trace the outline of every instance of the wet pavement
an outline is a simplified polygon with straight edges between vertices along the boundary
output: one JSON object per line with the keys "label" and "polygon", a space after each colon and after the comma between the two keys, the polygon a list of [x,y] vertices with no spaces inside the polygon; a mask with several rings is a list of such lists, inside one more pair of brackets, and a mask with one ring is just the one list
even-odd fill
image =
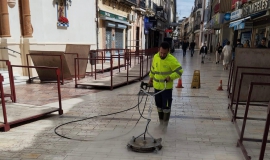
{"label": "wet pavement", "polygon": [[[138,103],[139,82],[115,89],[113,91],[103,90],[74,88],[74,83],[71,82],[62,86],[63,106],[64,114],[60,117],[56,112],[44,118],[33,122],[12,128],[7,132],[0,132],[0,160],[19,159],[78,160],[197,160],[243,160],[243,155],[240,148],[236,147],[238,135],[234,126],[231,122],[231,115],[227,107],[229,102],[227,95],[226,88],[229,71],[223,71],[222,64],[215,64],[213,55],[202,64],[197,51],[192,58],[188,52],[186,57],[182,57],[182,51],[176,50],[175,55],[182,64],[184,71],[182,78],[184,88],[174,88],[173,93],[173,100],[171,118],[167,128],[163,128],[159,127],[158,117],[155,107],[151,116],[152,120],[149,127],[149,132],[156,138],[162,138],[162,143],[163,147],[158,153],[138,153],[128,150],[126,146],[133,136],[137,136],[145,130],[146,121],[139,115],[137,107],[127,111]],[[57,95],[56,84],[29,84],[25,85],[16,86],[19,103],[38,105],[42,105],[50,107],[54,107],[58,105],[55,95]],[[247,136],[254,137],[262,137],[264,123],[255,121],[247,124]],[[260,144],[259,142],[245,142],[247,150],[253,159],[258,159]],[[200,70],[201,89],[191,89],[191,83],[194,70]],[[59,137],[54,132],[55,127],[61,124],[74,120],[78,120],[84,117],[86,120],[74,123],[68,124],[59,128],[58,133],[77,140],[71,140]],[[147,117],[151,97],[144,97],[140,106],[141,112],[144,108],[144,116]],[[252,114],[266,114],[265,108],[261,109],[256,108]],[[121,113],[108,116],[102,116],[95,118],[88,118],[90,117],[118,112],[124,110],[128,110]],[[265,155],[265,159],[270,159],[269,145]],[[221,79],[224,91],[217,91]],[[239,114],[243,113],[243,106],[240,106]],[[173,85],[177,85],[176,79]],[[147,82],[147,78],[143,81]]]}

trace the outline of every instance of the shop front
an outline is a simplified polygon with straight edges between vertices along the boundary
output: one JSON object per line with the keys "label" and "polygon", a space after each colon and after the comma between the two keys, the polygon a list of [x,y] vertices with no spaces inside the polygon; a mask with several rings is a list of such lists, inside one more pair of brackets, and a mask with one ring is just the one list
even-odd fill
{"label": "shop front", "polygon": [[128,22],[126,17],[124,17],[111,13],[101,10],[99,12],[99,16],[101,20],[101,27],[100,25],[101,33],[102,33],[101,36],[102,37],[101,46],[100,48],[106,49],[117,48],[123,49],[126,47],[124,47],[126,42],[125,41],[126,30],[128,30],[128,26],[130,26],[129,22]]}
{"label": "shop front", "polygon": [[156,17],[150,17],[149,20],[150,24],[151,22],[153,27],[152,28],[153,32],[151,32],[150,38],[151,36],[150,44],[151,42],[151,47],[158,47],[163,40],[164,39],[164,35],[166,27],[166,24],[162,21],[159,19],[154,18]]}
{"label": "shop front", "polygon": [[[269,43],[270,38],[269,34],[270,24],[270,16],[266,13],[269,12],[270,3],[270,0],[260,0],[245,6],[241,9],[239,9],[233,12],[231,19],[230,28],[233,28],[235,34],[237,34],[236,38],[240,38],[241,39],[241,43],[245,44],[247,41],[250,43],[250,47],[255,47],[259,45],[263,37],[265,37]],[[266,45],[269,47],[268,42]]]}
{"label": "shop front", "polygon": [[[270,0],[261,0],[256,2],[255,2],[244,7],[243,8],[243,17],[246,17],[250,19],[253,23],[252,32],[248,32],[248,35],[251,39],[251,47],[255,47],[259,45],[263,37],[264,37],[268,40],[265,41],[269,42],[269,32],[270,26],[269,28],[270,22],[270,17],[267,13],[269,9],[270,5]],[[270,46],[267,42],[266,44],[269,48]]]}
{"label": "shop front", "polygon": [[151,46],[151,38],[152,40],[151,35],[153,34],[150,34],[154,31],[152,30],[153,26],[153,23],[151,22],[149,22],[149,17],[146,17],[145,15],[144,20],[144,26],[145,42],[145,49],[151,48],[152,44]]}
{"label": "shop front", "polygon": [[215,14],[212,18],[212,29],[214,30],[211,38],[212,40],[212,44],[211,42],[210,49],[212,46],[212,51],[215,51],[215,49],[217,45],[217,43],[221,42],[219,43],[221,43],[222,31],[221,31],[223,24],[223,20],[224,14],[222,13],[219,13]]}

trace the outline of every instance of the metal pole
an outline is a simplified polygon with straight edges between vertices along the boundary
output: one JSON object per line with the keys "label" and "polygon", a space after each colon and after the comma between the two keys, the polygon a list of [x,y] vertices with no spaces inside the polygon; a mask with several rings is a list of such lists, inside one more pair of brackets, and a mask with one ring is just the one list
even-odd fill
{"label": "metal pole", "polygon": [[60,70],[59,68],[57,69],[56,69],[57,83],[58,93],[59,107],[59,115],[62,115],[63,113],[61,100],[61,96],[60,81],[60,73],[61,75]]}

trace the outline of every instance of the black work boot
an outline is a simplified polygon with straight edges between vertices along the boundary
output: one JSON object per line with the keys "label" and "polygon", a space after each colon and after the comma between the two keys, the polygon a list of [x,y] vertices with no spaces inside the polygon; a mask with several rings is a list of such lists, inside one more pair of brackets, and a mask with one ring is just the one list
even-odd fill
{"label": "black work boot", "polygon": [[164,125],[167,126],[169,122],[170,117],[170,113],[171,113],[169,110],[168,112],[164,112],[163,118],[164,122]]}
{"label": "black work boot", "polygon": [[162,109],[159,108],[157,109],[160,123],[161,126],[163,124],[164,114],[162,110]]}

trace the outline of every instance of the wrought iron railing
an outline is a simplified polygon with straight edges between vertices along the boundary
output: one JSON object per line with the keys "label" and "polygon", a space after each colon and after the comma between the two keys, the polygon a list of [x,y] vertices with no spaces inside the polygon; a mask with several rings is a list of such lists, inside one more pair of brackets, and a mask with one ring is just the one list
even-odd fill
{"label": "wrought iron railing", "polygon": [[140,0],[139,5],[140,8],[145,9],[146,5],[146,0]]}
{"label": "wrought iron railing", "polygon": [[156,12],[157,6],[157,4],[155,3],[153,3],[153,11]]}
{"label": "wrought iron railing", "polygon": [[200,30],[200,25],[199,24],[195,25],[194,30],[194,31],[199,30]]}
{"label": "wrought iron railing", "polygon": [[123,0],[134,5],[137,5],[137,0]]}

